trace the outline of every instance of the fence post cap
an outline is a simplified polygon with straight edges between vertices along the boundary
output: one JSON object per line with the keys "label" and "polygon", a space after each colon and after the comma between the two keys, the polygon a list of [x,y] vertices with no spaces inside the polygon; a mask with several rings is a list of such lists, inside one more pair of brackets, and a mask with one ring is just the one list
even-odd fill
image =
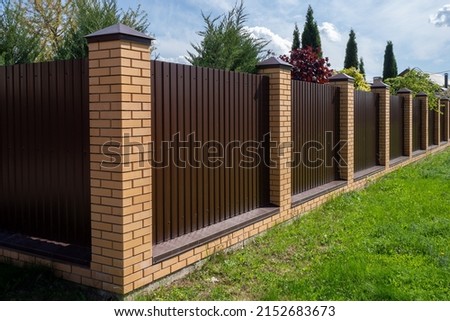
{"label": "fence post cap", "polygon": [[381,79],[377,78],[378,79],[374,79],[374,82],[371,87],[372,89],[383,88],[389,88],[389,85],[385,84]]}
{"label": "fence post cap", "polygon": [[151,45],[151,41],[155,39],[123,24],[118,23],[85,36],[88,42],[88,43],[97,42],[109,41],[120,40],[129,40],[140,43],[144,44]]}
{"label": "fence post cap", "polygon": [[292,69],[292,65],[288,63],[277,57],[272,57],[268,59],[261,62],[257,64],[258,69],[274,68],[272,67],[287,69],[291,70]]}
{"label": "fence post cap", "polygon": [[412,91],[406,88],[404,88],[400,89],[397,93],[398,94],[411,94],[412,92]]}
{"label": "fence post cap", "polygon": [[340,73],[335,75],[330,78],[329,79],[330,82],[336,82],[341,81],[354,82],[354,78],[344,73]]}
{"label": "fence post cap", "polygon": [[427,97],[428,95],[424,92],[420,91],[422,92],[417,93],[417,95],[415,96],[420,97]]}

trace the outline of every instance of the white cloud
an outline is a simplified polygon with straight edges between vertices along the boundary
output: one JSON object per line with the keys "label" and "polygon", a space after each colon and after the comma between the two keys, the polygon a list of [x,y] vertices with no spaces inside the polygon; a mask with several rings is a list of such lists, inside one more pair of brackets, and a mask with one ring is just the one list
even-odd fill
{"label": "white cloud", "polygon": [[333,24],[328,22],[323,22],[321,26],[319,26],[319,30],[323,36],[327,38],[329,41],[334,42],[340,42],[342,38],[341,34]]}
{"label": "white cloud", "polygon": [[169,58],[161,56],[158,56],[157,59],[158,60],[166,62],[181,64],[190,64],[186,59],[186,57],[184,56],[179,56],[174,58],[172,57]]}
{"label": "white cloud", "polygon": [[442,8],[438,10],[437,14],[431,15],[429,19],[430,23],[433,24],[438,27],[442,27],[445,26],[450,27],[450,4],[446,4]]}
{"label": "white cloud", "polygon": [[256,38],[262,38],[270,41],[268,48],[272,50],[276,55],[283,54],[288,54],[291,49],[291,41],[288,40],[275,33],[269,29],[265,27],[256,26],[254,27],[246,27],[246,30]]}

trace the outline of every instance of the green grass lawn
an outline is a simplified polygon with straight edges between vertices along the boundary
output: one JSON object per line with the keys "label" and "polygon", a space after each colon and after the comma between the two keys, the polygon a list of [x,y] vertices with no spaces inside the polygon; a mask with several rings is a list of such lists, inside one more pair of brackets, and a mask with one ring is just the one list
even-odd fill
{"label": "green grass lawn", "polygon": [[[226,254],[222,253],[211,257],[204,266],[187,277],[168,286],[160,288],[148,295],[139,295],[138,300],[450,300],[450,151],[446,151],[386,176],[362,191],[350,193],[339,197],[290,224],[276,227],[241,250]],[[35,268],[20,269],[0,263],[0,300],[77,300],[103,299],[93,291],[52,277],[48,271]]]}
{"label": "green grass lawn", "polygon": [[399,170],[381,179],[366,189],[341,196],[297,220],[292,225],[276,227],[244,249],[233,253],[216,255],[201,269],[184,279],[138,299],[143,300],[450,300],[450,152],[447,151],[416,164]]}

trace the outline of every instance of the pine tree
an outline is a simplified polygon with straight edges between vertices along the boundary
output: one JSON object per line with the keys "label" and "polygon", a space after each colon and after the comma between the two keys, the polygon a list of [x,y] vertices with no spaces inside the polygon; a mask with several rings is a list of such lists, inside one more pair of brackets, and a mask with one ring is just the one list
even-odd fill
{"label": "pine tree", "polygon": [[347,43],[345,60],[344,63],[344,68],[349,68],[353,67],[357,69],[358,69],[358,56],[357,49],[356,36],[352,28],[349,35],[349,39]]}
{"label": "pine tree", "polygon": [[383,77],[384,81],[386,79],[397,77],[398,72],[397,69],[397,65],[393,50],[393,45],[392,41],[388,41],[387,44],[384,57]]}
{"label": "pine tree", "polygon": [[268,42],[262,39],[253,37],[245,28],[246,20],[248,16],[245,11],[243,0],[239,3],[236,3],[235,7],[226,14],[213,18],[209,15],[202,14],[204,21],[205,29],[197,33],[203,38],[199,45],[191,44],[195,52],[188,52],[187,60],[195,66],[223,69],[233,71],[250,72],[255,72],[257,63],[267,57],[268,53],[265,48]]}
{"label": "pine tree", "polygon": [[359,71],[363,76],[365,80],[365,71],[363,58],[361,56],[359,63]]}
{"label": "pine tree", "polygon": [[321,46],[321,42],[320,35],[317,24],[313,16],[313,9],[309,6],[307,11],[306,20],[303,31],[302,36],[302,48],[304,49],[308,47],[308,46],[312,47],[315,51],[319,51],[319,55],[322,56]]}
{"label": "pine tree", "polygon": [[295,27],[293,33],[293,40],[291,50],[293,51],[300,48],[300,39],[299,30],[297,24],[298,23],[295,23]]}

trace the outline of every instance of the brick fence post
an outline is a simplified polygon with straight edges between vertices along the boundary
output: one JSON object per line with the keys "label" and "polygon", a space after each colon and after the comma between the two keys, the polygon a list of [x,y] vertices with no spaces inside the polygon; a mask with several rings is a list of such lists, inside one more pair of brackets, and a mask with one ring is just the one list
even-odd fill
{"label": "brick fence post", "polygon": [[151,171],[149,160],[149,150],[151,135],[150,119],[151,111],[150,98],[150,47],[152,38],[121,24],[117,24],[86,36],[89,44],[90,135],[91,159],[90,163],[91,189],[92,258],[91,267],[93,278],[102,281],[102,288],[107,291],[122,294],[127,293],[151,281],[151,276],[146,278],[144,271],[151,266],[152,250]]}
{"label": "brick fence post", "polygon": [[390,160],[390,99],[389,86],[382,82],[381,80],[377,79],[371,87],[372,92],[379,95],[379,112],[378,110],[379,118],[379,133],[378,142],[379,148],[378,152],[379,162],[380,165],[385,166],[385,170],[389,168]]}
{"label": "brick fence post", "polygon": [[354,94],[355,91],[354,86],[354,79],[346,74],[339,74],[330,78],[330,83],[331,85],[339,88],[340,92],[339,119],[340,143],[345,144],[341,150],[341,156],[339,168],[340,178],[347,181],[349,185],[354,181],[354,168],[355,164],[354,155]]}
{"label": "brick fence post", "polygon": [[403,98],[404,118],[403,122],[404,128],[404,140],[403,144],[404,148],[403,152],[405,156],[412,157],[413,147],[413,113],[412,115],[413,109],[413,98],[412,91],[408,89],[404,88],[398,91],[397,95]]}
{"label": "brick fence post", "polygon": [[423,92],[419,92],[416,96],[420,100],[421,104],[421,127],[420,125],[421,131],[421,150],[428,150],[429,136],[428,138],[429,133],[428,126],[429,126],[429,122],[428,117],[429,117],[428,106],[428,98],[427,94]]}
{"label": "brick fence post", "polygon": [[269,128],[271,136],[270,159],[271,159],[270,174],[270,202],[280,207],[280,212],[283,217],[286,211],[290,210],[292,201],[291,170],[292,151],[291,126],[291,72],[292,66],[277,58],[273,57],[258,64],[259,74],[269,76]]}

